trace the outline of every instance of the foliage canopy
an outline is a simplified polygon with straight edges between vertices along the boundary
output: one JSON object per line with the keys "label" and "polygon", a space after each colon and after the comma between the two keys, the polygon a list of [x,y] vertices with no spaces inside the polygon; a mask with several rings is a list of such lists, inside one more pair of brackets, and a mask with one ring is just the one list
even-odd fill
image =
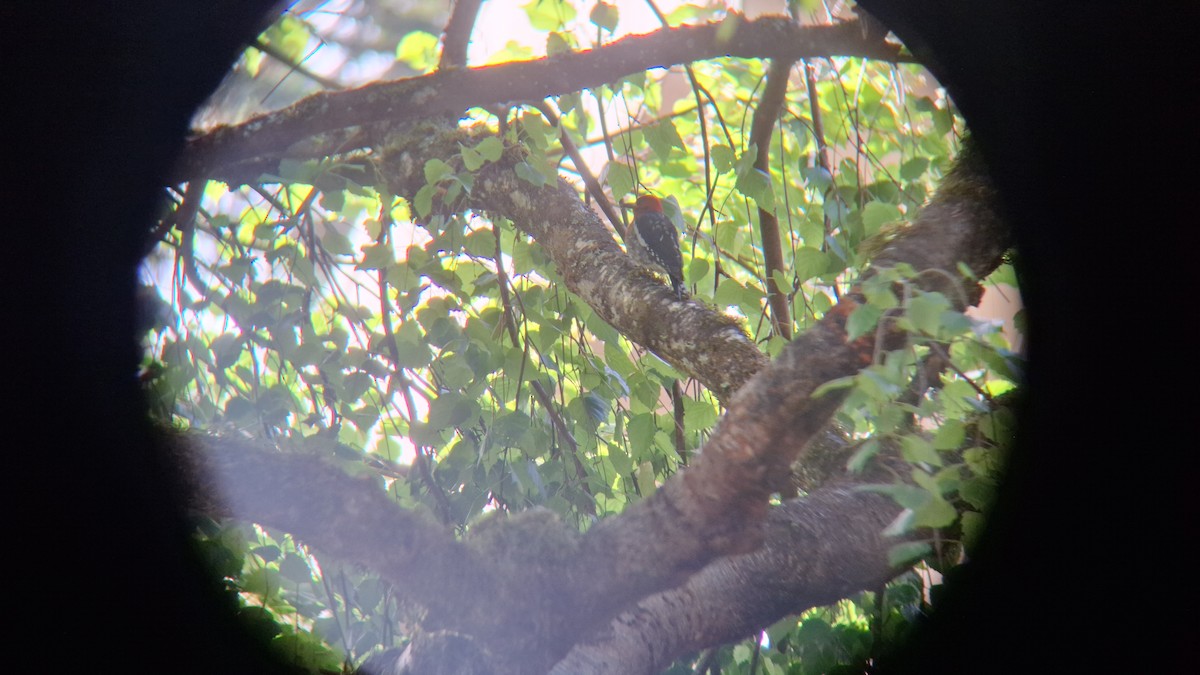
{"label": "foliage canopy", "polygon": [[[737,600],[757,608],[752,641],[747,626],[711,627],[698,643],[647,634],[670,659],[639,661],[644,672],[831,673],[877,660],[929,606],[931,570],[950,571],[979,534],[1014,424],[1006,400],[1020,378],[1020,363],[999,323],[963,313],[979,299],[975,283],[1016,285],[1010,266],[983,254],[934,270],[902,255],[931,196],[986,201],[971,180],[949,181],[965,127],[944,92],[908,53],[859,20],[846,3],[793,3],[794,17],[747,18],[720,4],[680,4],[662,17],[664,28],[644,37],[624,37],[625,4],[533,0],[505,19],[545,41],[495,47],[483,59],[512,70],[476,69],[462,33],[496,39],[477,3],[458,2],[451,18],[384,3],[296,3],[258,38],[207,111],[166,203],[145,263],[146,383],[155,415],[204,452],[319,460],[345,480],[291,484],[290,498],[328,506],[329,521],[302,532],[263,512],[210,510],[199,543],[238,598],[248,627],[274,642],[281,656],[313,671],[342,672],[381,652],[454,631],[467,635],[499,672],[576,672],[606,648],[588,637],[630,601],[589,623],[547,629],[534,609],[500,638],[468,630],[480,622],[450,609],[474,603],[429,582],[444,606],[404,583],[416,566],[441,564],[468,589],[474,556],[486,562],[497,598],[546,585],[545,598],[507,598],[507,607],[542,607],[562,600],[548,568],[610,563],[588,542],[620,540],[618,516],[695,476],[748,442],[755,425],[813,426],[791,455],[770,460],[757,474],[755,504],[729,516],[756,533],[768,508],[779,522],[835,522],[825,499],[872,499],[877,567],[861,574],[873,584],[798,592],[780,607],[746,593]],[[346,543],[353,522],[367,523],[331,484],[375,494],[432,529],[468,543],[461,571],[435,555],[441,543],[391,569]],[[660,278],[628,261],[617,246],[629,221],[618,205],[644,190],[667,197],[681,234],[689,300],[677,304]],[[837,328],[840,345],[863,359],[852,371],[823,370],[815,353],[801,412],[776,409],[764,417],[739,391],[769,360]],[[693,530],[714,565],[776,539],[770,528],[754,542]],[[629,598],[652,602],[699,571],[642,573]],[[307,471],[299,462],[255,474],[253,492]],[[844,570],[860,548],[811,553]],[[501,96],[505,85],[546,95],[518,102]],[[544,575],[523,586],[505,584],[534,568]],[[239,109],[231,101],[261,101],[273,111]],[[653,530],[626,527],[630,540],[653,539]],[[730,496],[750,483],[729,472]],[[381,539],[393,521],[372,520]]]}

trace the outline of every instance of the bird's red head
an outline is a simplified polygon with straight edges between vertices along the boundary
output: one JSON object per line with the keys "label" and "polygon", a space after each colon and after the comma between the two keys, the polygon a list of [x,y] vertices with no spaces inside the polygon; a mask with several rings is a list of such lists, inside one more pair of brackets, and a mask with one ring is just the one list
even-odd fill
{"label": "bird's red head", "polygon": [[634,209],[635,213],[654,212],[663,213],[663,209],[661,201],[658,197],[649,194],[645,194],[638,197],[635,203]]}

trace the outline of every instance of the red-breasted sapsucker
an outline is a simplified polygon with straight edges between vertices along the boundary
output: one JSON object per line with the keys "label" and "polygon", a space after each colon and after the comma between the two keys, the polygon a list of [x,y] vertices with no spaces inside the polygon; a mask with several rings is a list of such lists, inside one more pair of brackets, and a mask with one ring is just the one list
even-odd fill
{"label": "red-breasted sapsucker", "polygon": [[626,240],[626,245],[629,252],[635,259],[652,268],[664,272],[669,278],[673,289],[678,299],[683,299],[684,287],[682,269],[682,259],[677,228],[663,212],[661,200],[657,197],[650,195],[640,195],[633,206],[634,216]]}

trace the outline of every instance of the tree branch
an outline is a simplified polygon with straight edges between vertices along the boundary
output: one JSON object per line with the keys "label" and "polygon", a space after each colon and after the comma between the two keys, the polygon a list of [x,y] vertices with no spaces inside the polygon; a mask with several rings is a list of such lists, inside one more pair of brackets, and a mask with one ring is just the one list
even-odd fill
{"label": "tree branch", "polygon": [[857,591],[878,586],[900,571],[889,564],[886,550],[897,541],[887,539],[881,532],[900,510],[894,501],[878,494],[854,491],[850,485],[823,489],[806,498],[788,501],[767,515],[765,547],[751,554],[720,559],[693,576],[684,586],[648,598],[618,616],[588,641],[580,643],[550,672],[554,675],[585,673],[592,675],[650,675],[663,671],[674,659],[701,649],[741,639],[788,615],[837,601]]}
{"label": "tree branch", "polygon": [[281,529],[322,550],[335,554],[339,559],[361,563],[395,584],[398,591],[426,606],[435,617],[457,613],[476,604],[476,587],[462,582],[468,578],[487,585],[492,573],[447,530],[393,503],[374,480],[350,477],[314,456],[295,452],[281,452],[266,443],[194,433],[164,432],[159,443],[189,480],[187,497],[192,510],[215,517],[234,517]]}
{"label": "tree branch", "polygon": [[[769,155],[770,141],[786,95],[789,77],[794,61],[786,61],[777,59],[772,61],[767,75],[765,89],[752,119],[750,143],[757,148],[754,167],[770,179]],[[773,210],[764,209],[760,204],[758,209],[760,233],[764,257],[764,279],[773,327],[776,334],[789,341],[792,336],[791,317],[788,302],[788,296],[780,289],[775,277],[775,271],[783,273],[783,259],[778,221]]]}
{"label": "tree branch", "polygon": [[212,176],[224,165],[240,163],[260,157],[283,157],[293,144],[321,133],[379,121],[423,118],[442,113],[458,114],[471,107],[514,101],[534,100],[595,87],[647,69],[724,56],[789,60],[822,56],[853,56],[897,62],[907,60],[893,44],[865,39],[857,21],[831,26],[800,27],[781,17],[767,17],[749,21],[734,13],[725,20],[739,23],[729,39],[719,37],[725,22],[676,28],[623,38],[600,48],[529,61],[466,69],[445,69],[426,76],[371,84],[350,90],[317,93],[285,109],[255,117],[237,125],[222,125],[189,141],[169,184],[194,176]]}
{"label": "tree branch", "polygon": [[467,62],[467,53],[471,32],[476,21],[482,0],[455,0],[452,13],[447,23],[443,36],[443,44],[442,53],[439,64],[439,70],[465,67]]}

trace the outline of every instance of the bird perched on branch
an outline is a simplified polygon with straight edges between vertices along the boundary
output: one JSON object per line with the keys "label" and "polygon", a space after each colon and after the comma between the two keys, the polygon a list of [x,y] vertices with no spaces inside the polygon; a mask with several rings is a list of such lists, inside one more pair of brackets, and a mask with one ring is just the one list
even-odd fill
{"label": "bird perched on branch", "polygon": [[633,207],[634,217],[626,237],[626,245],[630,255],[642,263],[667,275],[677,298],[682,300],[684,291],[681,254],[678,231],[673,222],[664,214],[661,200],[656,196],[645,194],[638,197]]}

